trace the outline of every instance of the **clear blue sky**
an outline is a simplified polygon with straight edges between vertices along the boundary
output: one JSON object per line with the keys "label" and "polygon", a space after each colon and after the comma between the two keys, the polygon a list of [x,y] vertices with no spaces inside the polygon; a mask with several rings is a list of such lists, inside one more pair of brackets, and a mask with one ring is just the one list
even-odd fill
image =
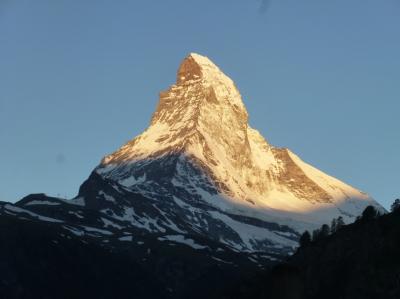
{"label": "clear blue sky", "polygon": [[270,143],[290,148],[307,162],[369,193],[387,207],[393,199],[400,196],[400,0],[346,0],[324,1],[270,0],[263,4],[256,0],[107,1],[71,0],[0,0],[0,200],[14,201],[30,193],[39,192],[70,197],[75,196],[79,187],[104,155],[113,151],[146,128],[158,100],[158,93],[174,82],[176,70],[181,60],[191,51],[208,56],[234,80],[239,88],[249,112],[251,125],[260,130]]}

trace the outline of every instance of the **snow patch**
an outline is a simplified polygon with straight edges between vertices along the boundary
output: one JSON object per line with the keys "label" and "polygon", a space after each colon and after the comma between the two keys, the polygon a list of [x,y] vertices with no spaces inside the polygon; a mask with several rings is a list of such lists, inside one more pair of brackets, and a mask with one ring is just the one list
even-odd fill
{"label": "snow patch", "polygon": [[39,220],[56,223],[63,223],[64,221],[48,217],[42,216],[38,214],[32,212],[15,206],[8,204],[7,203],[4,207],[5,209],[14,213],[20,214],[21,213],[25,213]]}
{"label": "snow patch", "polygon": [[125,236],[118,238],[118,240],[123,241],[132,241],[133,239],[133,238],[130,234],[129,236]]}
{"label": "snow patch", "polygon": [[53,202],[44,200],[35,200],[31,201],[25,204],[24,206],[37,205],[52,205],[54,206],[59,205],[61,204],[57,202]]}
{"label": "snow patch", "polygon": [[159,237],[158,239],[161,241],[171,241],[179,243],[185,244],[197,250],[204,249],[208,248],[208,246],[205,246],[197,244],[194,240],[189,238],[185,238],[185,236],[181,235],[166,235],[168,236]]}

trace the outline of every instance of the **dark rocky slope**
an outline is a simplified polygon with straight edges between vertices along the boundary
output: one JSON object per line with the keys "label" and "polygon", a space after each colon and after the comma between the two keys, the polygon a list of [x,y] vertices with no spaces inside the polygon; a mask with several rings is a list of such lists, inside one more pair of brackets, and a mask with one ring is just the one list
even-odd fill
{"label": "dark rocky slope", "polygon": [[125,254],[115,254],[108,250],[73,237],[67,238],[62,237],[58,228],[51,224],[40,222],[22,221],[14,217],[2,216],[0,220],[0,298],[39,298],[43,299],[64,298],[114,298],[123,295],[135,294],[134,298],[156,298],[162,294],[163,285],[156,279],[155,275],[150,275],[137,263]]}
{"label": "dark rocky slope", "polygon": [[[38,215],[21,212],[9,216],[10,206],[18,208],[8,203],[0,203],[0,298],[14,299],[103,298],[221,298],[223,293],[244,278],[259,270],[258,264],[251,261],[247,255],[231,251],[227,248],[221,251],[221,260],[208,250],[197,250],[185,244],[162,242],[152,235],[133,238],[131,242],[121,241],[112,235],[100,237],[89,234],[77,234],[79,226],[74,227],[64,218],[64,222],[49,222],[34,218]],[[95,225],[95,211],[82,209],[78,211]],[[216,245],[210,243],[205,243],[211,248]],[[58,199],[45,198],[48,201]],[[35,200],[42,195],[35,195]],[[73,233],[65,227],[71,228]],[[26,197],[25,201],[32,200]]]}

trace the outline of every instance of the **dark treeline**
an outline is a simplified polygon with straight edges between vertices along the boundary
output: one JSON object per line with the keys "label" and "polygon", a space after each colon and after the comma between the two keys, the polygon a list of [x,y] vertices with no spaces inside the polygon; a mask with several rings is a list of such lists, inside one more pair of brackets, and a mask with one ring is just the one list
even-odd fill
{"label": "dark treeline", "polygon": [[[310,233],[309,231],[305,231],[301,236],[299,240],[300,247],[306,246],[312,242],[315,242],[325,238],[341,229],[345,224],[342,215],[337,218],[332,219],[331,224],[323,224],[320,228],[315,230]],[[369,206],[363,211],[362,215],[357,217],[356,222],[362,221],[366,221],[377,218],[377,217],[381,216],[381,212],[379,212],[374,206]],[[394,203],[393,203],[391,207],[391,211],[397,210],[400,206],[400,199],[396,199]]]}
{"label": "dark treeline", "polygon": [[362,214],[354,223],[346,225],[340,217],[332,220],[331,225],[325,224],[320,228],[312,232],[304,232],[300,240],[300,246],[293,256],[288,257],[287,261],[276,266],[272,270],[257,274],[250,280],[245,281],[225,298],[286,299],[383,299],[400,299],[400,199],[396,199],[391,207],[391,212],[382,214],[371,206],[367,207]]}

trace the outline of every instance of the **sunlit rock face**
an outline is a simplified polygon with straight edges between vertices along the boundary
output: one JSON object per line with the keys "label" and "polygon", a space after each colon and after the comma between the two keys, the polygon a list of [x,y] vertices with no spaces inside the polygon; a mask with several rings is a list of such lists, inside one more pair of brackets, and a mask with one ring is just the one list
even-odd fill
{"label": "sunlit rock face", "polygon": [[[239,238],[239,250],[259,250],[265,240],[274,246],[294,247],[296,234],[287,234],[256,224],[258,220],[287,226],[297,232],[314,228],[341,215],[347,222],[355,219],[367,205],[380,206],[366,194],[308,165],[288,149],[273,147],[259,133],[248,125],[248,114],[240,94],[233,81],[206,57],[193,53],[184,59],[178,70],[176,83],[167,90],[160,93],[160,100],[148,129],[112,154],[105,157],[95,171],[97,175],[130,191],[161,200],[175,202],[182,210],[191,226],[195,226],[205,235],[212,235],[212,227],[203,224],[211,219],[221,222]],[[215,235],[222,242],[235,246],[235,241],[226,236]],[[251,221],[245,221],[239,217],[251,217]]]}

